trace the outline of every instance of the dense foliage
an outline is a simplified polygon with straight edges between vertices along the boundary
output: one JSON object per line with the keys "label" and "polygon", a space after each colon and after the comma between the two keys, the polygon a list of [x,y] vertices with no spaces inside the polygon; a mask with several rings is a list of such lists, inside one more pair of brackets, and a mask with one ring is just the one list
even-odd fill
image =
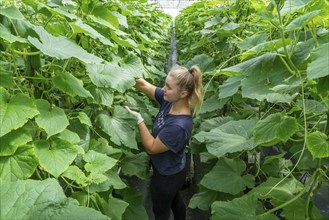
{"label": "dense foliage", "polygon": [[129,178],[133,177],[148,179],[148,155],[139,149],[135,122],[124,109],[123,104],[139,108],[149,125],[155,110],[148,99],[137,94],[133,87],[136,78],[141,77],[156,81],[163,78],[171,34],[172,18],[162,12],[153,5],[134,1],[109,1],[79,0],[57,1],[25,0],[21,1],[1,1],[0,16],[0,49],[1,53],[0,74],[0,159],[1,219],[147,219],[146,211],[142,205],[142,195],[129,183]]}
{"label": "dense foliage", "polygon": [[328,168],[329,160],[329,62],[328,1],[321,0],[251,1],[238,0],[228,1],[213,0],[198,2],[184,9],[176,19],[178,61],[184,65],[198,64],[204,73],[206,85],[205,101],[197,121],[190,149],[195,155],[193,160],[202,162],[203,166],[199,180],[199,192],[193,196],[189,204],[189,208],[197,208],[206,211],[210,209],[212,219],[318,219],[323,218],[314,202],[314,196],[323,187],[329,188]]}
{"label": "dense foliage", "polygon": [[[135,122],[121,106],[128,105],[140,111],[149,126],[156,111],[149,99],[136,93],[133,87],[136,78],[143,77],[158,84],[164,77],[170,37],[171,18],[146,1],[42,0],[0,1],[0,169],[1,219],[25,218],[30,219],[110,219],[148,219],[142,203],[142,196],[130,182],[131,176],[145,180],[148,176],[148,156],[140,148]],[[189,207],[211,212],[212,219],[322,219],[321,214],[313,199],[320,188],[329,187],[328,169],[329,159],[329,65],[328,0],[285,0],[278,1],[212,0],[198,2],[183,10],[176,20],[177,45],[179,52],[179,63],[187,66],[198,64],[204,73],[205,87],[205,100],[200,115],[196,118],[190,150],[196,163],[201,162],[203,169],[198,177],[199,190],[190,201]]]}

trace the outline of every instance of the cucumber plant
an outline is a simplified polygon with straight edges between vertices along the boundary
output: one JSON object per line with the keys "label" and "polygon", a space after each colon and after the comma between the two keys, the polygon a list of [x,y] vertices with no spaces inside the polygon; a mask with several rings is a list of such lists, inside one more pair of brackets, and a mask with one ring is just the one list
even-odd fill
{"label": "cucumber plant", "polygon": [[59,1],[45,1],[23,0],[21,1],[0,1],[0,47],[1,51],[0,78],[0,155],[1,219],[23,218],[40,219],[48,218],[57,219],[70,218],[107,219],[112,218],[117,219],[148,218],[142,203],[142,196],[130,182],[130,178],[148,179],[148,155],[139,149],[136,128],[123,107],[125,103],[140,109],[145,118],[145,122],[149,124],[155,112],[152,103],[132,89],[136,78],[143,77],[156,83],[164,74],[170,39],[172,19],[153,5],[140,1]]}
{"label": "cucumber plant", "polygon": [[329,155],[328,126],[329,92],[327,84],[329,79],[328,62],[329,41],[328,34],[328,2],[319,0],[301,1],[228,1],[214,0],[198,2],[184,9],[176,19],[179,60],[183,65],[199,64],[204,73],[206,88],[204,104],[195,129],[190,150],[194,155],[194,161],[201,161],[204,169],[199,172],[198,182],[199,190],[190,201],[189,207],[211,212],[211,218],[250,219],[278,218],[293,219],[321,219],[325,213],[317,208],[314,197],[321,188],[328,190],[328,169]]}

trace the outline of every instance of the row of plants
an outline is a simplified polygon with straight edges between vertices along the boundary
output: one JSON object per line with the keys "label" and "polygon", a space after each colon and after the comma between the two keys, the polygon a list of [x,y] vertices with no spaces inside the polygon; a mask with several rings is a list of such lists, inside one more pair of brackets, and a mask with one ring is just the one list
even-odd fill
{"label": "row of plants", "polygon": [[198,183],[198,191],[191,199],[188,207],[210,212],[211,219],[326,219],[329,213],[321,212],[314,199],[320,189],[325,187],[327,194],[329,187],[328,167],[329,161],[329,62],[328,1],[320,0],[297,1],[293,0],[252,1],[236,0],[231,1],[212,0],[198,2],[184,9],[176,18],[175,23],[177,38],[178,60],[181,65],[190,66],[197,63],[203,72],[205,84],[205,98],[201,112],[196,120],[193,138],[189,148],[196,162],[200,161],[202,169],[196,179]]}
{"label": "row of plants", "polygon": [[10,1],[5,0],[0,2],[0,107],[0,159],[1,219],[147,219],[146,211],[142,205],[143,196],[128,180],[132,177],[148,179],[148,155],[139,149],[139,143],[134,120],[124,109],[123,104],[138,107],[145,119],[146,123],[151,124],[151,118],[156,110],[148,99],[136,93],[133,87],[136,78],[143,77],[155,82],[163,78],[171,35],[172,18],[145,1],[43,0]]}

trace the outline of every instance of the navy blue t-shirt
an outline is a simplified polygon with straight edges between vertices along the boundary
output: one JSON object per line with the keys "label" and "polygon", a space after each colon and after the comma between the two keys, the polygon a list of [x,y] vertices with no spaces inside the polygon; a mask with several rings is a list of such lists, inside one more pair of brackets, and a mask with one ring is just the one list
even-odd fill
{"label": "navy blue t-shirt", "polygon": [[172,106],[172,103],[168,102],[163,99],[164,94],[160,88],[156,88],[155,93],[155,99],[160,103],[160,109],[157,115],[153,124],[152,135],[155,139],[158,136],[161,141],[167,146],[169,150],[162,153],[149,155],[153,166],[160,174],[165,175],[171,175],[177,173],[182,170],[185,166],[186,160],[185,149],[189,142],[191,136],[193,124],[192,117],[191,115],[178,115],[168,114]]}

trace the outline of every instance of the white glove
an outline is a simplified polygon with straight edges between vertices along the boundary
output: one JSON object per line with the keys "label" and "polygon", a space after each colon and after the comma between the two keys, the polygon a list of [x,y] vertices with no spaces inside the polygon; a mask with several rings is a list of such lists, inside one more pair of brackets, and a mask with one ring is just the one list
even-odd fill
{"label": "white glove", "polygon": [[144,121],[144,120],[141,115],[141,114],[135,111],[129,110],[131,109],[127,106],[125,106],[125,107],[129,113],[135,117],[137,121],[137,125],[138,125]]}

